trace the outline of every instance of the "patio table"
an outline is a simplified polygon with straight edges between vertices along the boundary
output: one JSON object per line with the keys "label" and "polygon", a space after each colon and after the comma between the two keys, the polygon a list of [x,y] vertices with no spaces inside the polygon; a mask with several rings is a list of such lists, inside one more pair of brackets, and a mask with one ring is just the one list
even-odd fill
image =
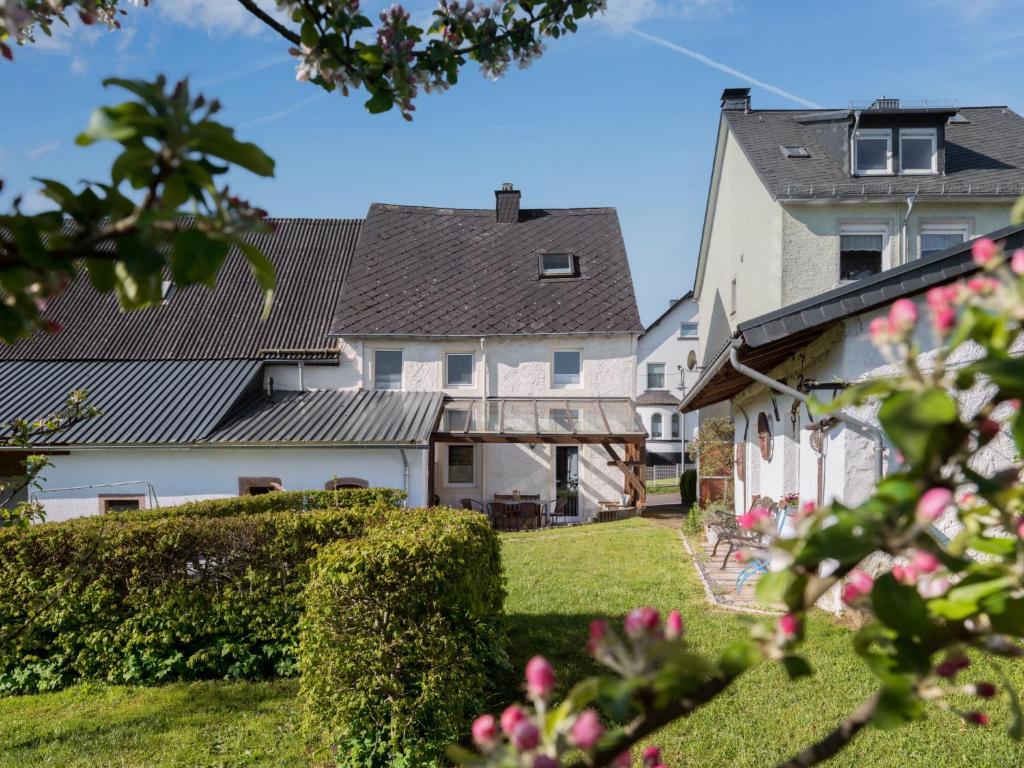
{"label": "patio table", "polygon": [[[516,499],[510,496],[496,495],[491,505],[500,510],[497,515],[500,528],[513,531],[528,529],[526,523],[531,520],[535,522],[534,528],[545,527],[549,506],[557,500],[551,499],[542,499],[538,496],[534,497],[523,495]],[[519,509],[525,505],[536,507],[536,511]]]}

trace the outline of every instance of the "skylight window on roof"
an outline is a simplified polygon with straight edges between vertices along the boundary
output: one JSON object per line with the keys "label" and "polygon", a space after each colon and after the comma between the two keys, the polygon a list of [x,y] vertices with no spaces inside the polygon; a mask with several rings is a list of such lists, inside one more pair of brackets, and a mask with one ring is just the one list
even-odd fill
{"label": "skylight window on roof", "polygon": [[810,158],[810,153],[805,147],[798,145],[781,145],[780,148],[783,155],[788,158]]}
{"label": "skylight window on roof", "polygon": [[576,269],[574,254],[568,252],[548,252],[540,255],[540,277],[571,277],[576,275]]}

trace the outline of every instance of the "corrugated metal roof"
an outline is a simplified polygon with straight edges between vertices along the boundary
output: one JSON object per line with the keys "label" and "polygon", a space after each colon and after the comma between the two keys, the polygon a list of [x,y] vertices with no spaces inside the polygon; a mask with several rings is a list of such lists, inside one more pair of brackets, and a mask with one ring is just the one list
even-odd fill
{"label": "corrugated metal roof", "polygon": [[0,423],[6,424],[17,418],[38,419],[60,410],[70,392],[80,389],[88,391],[88,403],[100,409],[102,415],[81,422],[60,433],[39,439],[38,444],[54,445],[177,444],[194,442],[209,434],[250,385],[257,385],[261,362],[246,360],[200,361],[47,362],[25,361],[0,363]]}
{"label": "corrugated metal roof", "polygon": [[302,350],[301,359],[326,358],[326,354],[311,351],[336,345],[327,333],[362,223],[359,219],[270,219],[275,231],[251,235],[248,240],[262,250],[275,265],[278,281],[269,319],[261,322],[262,296],[243,256],[234,249],[227,257],[212,291],[201,285],[173,291],[165,305],[127,314],[120,309],[114,295],[95,292],[87,279],[78,279],[50,305],[44,316],[63,325],[63,332],[50,335],[40,333],[12,345],[0,345],[0,360],[181,360],[258,358],[262,350],[278,350],[272,357],[293,359],[296,355],[288,350]]}
{"label": "corrugated metal roof", "polygon": [[263,392],[242,403],[227,417],[223,426],[215,431],[205,442],[216,444],[270,444],[299,442],[305,444],[366,444],[403,445],[426,444],[439,416],[444,396],[439,392],[359,391],[342,391],[275,392],[273,399]]}

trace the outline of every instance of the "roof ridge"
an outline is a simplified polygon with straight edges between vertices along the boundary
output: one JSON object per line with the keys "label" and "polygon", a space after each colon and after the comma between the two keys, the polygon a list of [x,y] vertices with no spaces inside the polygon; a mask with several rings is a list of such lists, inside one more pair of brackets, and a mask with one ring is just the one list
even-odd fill
{"label": "roof ridge", "polygon": [[[370,207],[371,212],[375,209],[379,210],[440,215],[455,215],[494,216],[495,212],[494,208],[462,208],[438,206],[427,206],[373,202]],[[545,213],[549,215],[576,215],[617,213],[617,208],[608,206],[596,207],[546,208],[521,208],[520,213]]]}

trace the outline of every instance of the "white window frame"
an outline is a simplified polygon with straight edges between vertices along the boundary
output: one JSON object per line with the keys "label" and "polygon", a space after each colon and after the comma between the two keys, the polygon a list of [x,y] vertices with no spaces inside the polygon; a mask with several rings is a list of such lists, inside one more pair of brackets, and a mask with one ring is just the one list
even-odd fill
{"label": "white window frame", "polygon": [[[443,454],[444,458],[443,465],[443,479],[444,487],[449,488],[472,488],[477,487],[477,483],[479,470],[479,453],[476,446],[471,444],[457,443],[448,443]],[[466,483],[459,483],[451,482],[449,473],[450,457],[450,450],[453,448],[467,448],[471,449],[472,453],[473,471],[473,478],[472,482]]]}
{"label": "white window frame", "polygon": [[675,412],[670,415],[670,435],[672,440],[679,440],[682,435],[681,413]]}
{"label": "white window frame", "polygon": [[[657,390],[667,389],[667,365],[662,362],[646,362],[646,389],[659,389]],[[651,384],[651,366],[661,366],[662,385],[659,387],[653,387]]]}
{"label": "white window frame", "polygon": [[[858,129],[853,135],[851,141],[851,149],[852,175],[856,176],[893,175],[893,153],[892,149],[893,131],[889,129]],[[886,141],[886,158],[887,162],[885,170],[878,170],[874,169],[862,171],[858,169],[858,155],[857,151],[858,139],[879,139],[883,137]]]}
{"label": "white window frame", "polygon": [[[694,340],[699,338],[699,323],[696,321],[681,321],[678,333],[678,339],[689,339]],[[687,334],[684,330],[684,326],[693,326],[693,335]]]}
{"label": "white window frame", "polygon": [[[475,352],[472,350],[449,351],[444,353],[444,369],[443,376],[444,386],[447,388],[466,389],[475,388],[476,384],[476,363]],[[468,356],[472,359],[470,367],[471,377],[470,383],[466,384],[456,383],[451,382],[449,375],[449,358],[454,355],[461,356]]]}
{"label": "white window frame", "polygon": [[[376,347],[370,350],[370,368],[372,387],[374,391],[403,391],[405,388],[405,374],[404,359],[404,349],[400,347]],[[389,388],[381,389],[377,386],[377,375],[376,356],[378,352],[397,352],[402,355],[401,374],[401,381],[398,389]]]}
{"label": "white window frame", "polygon": [[[890,226],[888,222],[839,222],[837,245],[837,272],[841,269],[842,236],[846,234],[853,235],[882,235],[883,240],[880,273],[893,267],[892,261],[891,246],[892,239]],[[844,285],[854,281],[839,278],[839,284]]]}
{"label": "white window frame", "polygon": [[[564,251],[551,251],[539,254],[539,268],[541,277],[574,277],[576,272],[575,257],[572,252]],[[544,259],[547,256],[565,256],[568,265],[564,268],[559,268],[549,269],[544,266]]]}
{"label": "white window frame", "polygon": [[[938,149],[937,128],[908,128],[899,130],[900,152],[900,175],[933,175],[938,173],[937,162],[938,158],[937,147]],[[929,169],[904,169],[903,162],[904,153],[902,145],[903,137],[919,139],[928,137],[931,141],[931,164]]]}
{"label": "white window frame", "polygon": [[[583,374],[584,363],[583,350],[580,348],[562,348],[553,350],[550,358],[551,386],[552,389],[582,389],[584,385],[584,372]],[[557,353],[576,353],[579,358],[579,383],[558,383],[556,379],[555,368],[555,357]]]}
{"label": "white window frame", "polygon": [[917,258],[923,258],[922,240],[924,235],[935,234],[961,234],[964,242],[970,241],[971,237],[972,226],[970,220],[921,220],[918,225],[917,248]]}
{"label": "white window frame", "polygon": [[[664,420],[663,416],[659,411],[651,414],[651,440],[664,440]],[[658,429],[657,434],[655,431],[655,419],[658,419]]]}

